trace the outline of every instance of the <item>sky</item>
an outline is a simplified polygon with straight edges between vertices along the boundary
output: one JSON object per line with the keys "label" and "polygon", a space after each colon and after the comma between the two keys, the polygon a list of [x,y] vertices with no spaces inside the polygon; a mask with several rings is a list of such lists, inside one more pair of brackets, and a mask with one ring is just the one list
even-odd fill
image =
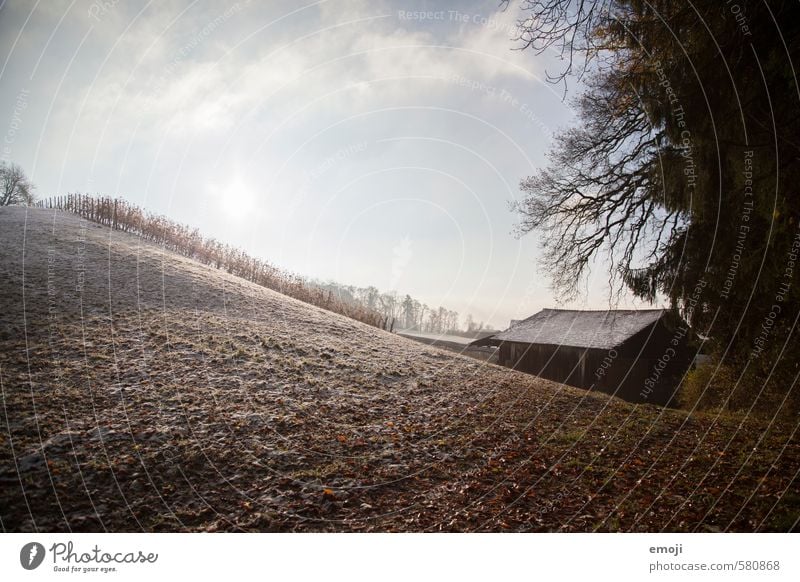
{"label": "sky", "polygon": [[[513,232],[518,219],[508,205],[521,196],[519,181],[543,168],[554,134],[574,121],[570,100],[575,90],[546,82],[546,71],[559,69],[558,55],[522,51],[514,40],[519,8],[501,9],[497,2],[350,1],[128,2],[123,0],[3,2],[0,11],[0,126],[3,160],[20,164],[34,183],[40,197],[76,192],[121,196],[305,277],[406,293],[434,307],[441,305],[500,329],[545,307],[608,308],[610,297],[601,263],[595,266],[580,298],[560,304],[538,264],[539,246],[536,233],[518,239]],[[645,307],[624,296],[620,306]]]}

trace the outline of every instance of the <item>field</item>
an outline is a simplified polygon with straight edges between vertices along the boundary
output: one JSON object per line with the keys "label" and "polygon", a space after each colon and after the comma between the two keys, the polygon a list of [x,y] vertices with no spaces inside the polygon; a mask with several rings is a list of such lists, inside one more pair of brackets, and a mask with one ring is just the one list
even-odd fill
{"label": "field", "polygon": [[307,304],[66,213],[42,209],[0,208],[0,335],[0,524],[4,531],[786,531],[798,527],[800,443],[795,427],[730,415],[698,415],[625,402],[542,380],[415,342]]}

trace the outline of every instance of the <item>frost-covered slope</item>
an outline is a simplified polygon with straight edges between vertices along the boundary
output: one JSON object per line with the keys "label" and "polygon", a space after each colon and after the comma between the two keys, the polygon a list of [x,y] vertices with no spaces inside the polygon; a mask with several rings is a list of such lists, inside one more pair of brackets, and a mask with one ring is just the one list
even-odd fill
{"label": "frost-covered slope", "polygon": [[0,380],[3,386],[0,419],[0,518],[4,530],[332,530],[336,531],[618,529],[786,529],[798,507],[785,495],[798,468],[798,442],[756,423],[696,418],[652,407],[638,407],[441,351],[305,304],[63,213],[0,207]]}

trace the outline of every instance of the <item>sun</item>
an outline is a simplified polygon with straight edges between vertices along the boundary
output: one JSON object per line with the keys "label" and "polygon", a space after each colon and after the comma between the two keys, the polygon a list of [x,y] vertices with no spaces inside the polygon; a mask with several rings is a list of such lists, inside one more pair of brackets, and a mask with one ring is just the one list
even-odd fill
{"label": "sun", "polygon": [[255,208],[255,196],[251,187],[241,178],[237,177],[223,189],[222,199],[221,197],[222,208],[226,216],[230,219],[241,221],[251,214]]}

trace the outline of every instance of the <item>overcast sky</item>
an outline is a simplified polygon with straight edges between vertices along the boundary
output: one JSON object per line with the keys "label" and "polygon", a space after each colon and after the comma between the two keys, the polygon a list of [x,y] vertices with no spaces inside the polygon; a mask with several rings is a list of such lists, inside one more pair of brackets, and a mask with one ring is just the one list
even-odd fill
{"label": "overcast sky", "polygon": [[[407,293],[433,306],[441,305],[498,326],[556,304],[544,273],[537,270],[537,237],[515,238],[511,232],[517,219],[507,205],[520,195],[518,181],[544,165],[553,132],[570,123],[573,115],[561,89],[544,81],[545,69],[558,66],[553,57],[514,49],[516,10],[500,11],[496,2],[283,1],[255,2],[144,2],[80,1],[3,2],[0,12],[0,128],[3,132],[3,158],[21,164],[36,185],[39,197],[80,191],[121,196],[308,277]],[[596,273],[583,298],[567,306],[603,308],[609,306],[604,274]]]}

